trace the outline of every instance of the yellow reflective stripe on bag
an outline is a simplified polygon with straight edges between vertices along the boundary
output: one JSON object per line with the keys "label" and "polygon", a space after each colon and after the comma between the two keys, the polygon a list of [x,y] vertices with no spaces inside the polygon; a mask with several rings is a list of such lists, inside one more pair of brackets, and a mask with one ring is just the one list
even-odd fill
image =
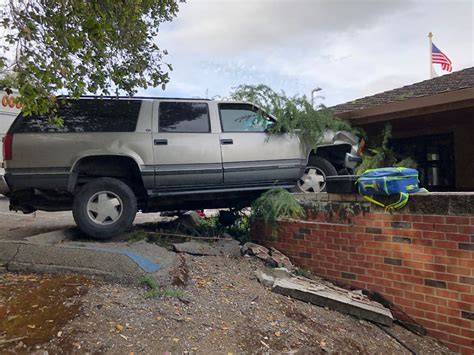
{"label": "yellow reflective stripe on bag", "polygon": [[385,211],[392,211],[396,209],[399,209],[403,207],[407,204],[409,198],[409,194],[408,193],[400,192],[400,197],[398,201],[389,205],[386,205],[376,200],[371,197],[363,195],[364,199],[381,207],[385,208]]}

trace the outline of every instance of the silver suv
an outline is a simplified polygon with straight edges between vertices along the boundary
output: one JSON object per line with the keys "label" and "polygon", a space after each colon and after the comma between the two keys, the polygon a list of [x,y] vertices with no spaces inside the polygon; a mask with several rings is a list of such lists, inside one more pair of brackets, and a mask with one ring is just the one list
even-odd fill
{"label": "silver suv", "polygon": [[186,99],[139,98],[128,99],[86,97],[79,100],[65,100],[59,111],[65,122],[62,127],[51,125],[46,117],[16,118],[4,140],[5,180],[3,191],[10,199],[10,209],[28,213],[36,210],[55,211],[72,209],[75,221],[83,232],[95,238],[108,238],[122,231],[131,225],[138,210],[149,212],[170,210],[233,207],[244,207],[262,191],[277,186],[290,189],[297,185],[301,191],[316,191],[323,188],[324,177],[355,167],[360,159],[356,153],[358,139],[346,133],[331,134],[330,142],[314,150],[303,145],[296,134],[267,135],[266,131],[275,119],[249,103]]}

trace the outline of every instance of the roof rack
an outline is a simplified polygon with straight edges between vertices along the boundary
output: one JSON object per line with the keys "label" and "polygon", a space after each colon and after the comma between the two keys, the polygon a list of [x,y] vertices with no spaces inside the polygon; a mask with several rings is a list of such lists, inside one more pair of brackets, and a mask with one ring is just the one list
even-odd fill
{"label": "roof rack", "polygon": [[[189,100],[198,101],[212,101],[211,99],[201,98],[184,98],[166,97],[162,97],[140,96],[119,96],[111,95],[107,96],[93,95],[83,95],[79,97],[81,98],[79,99],[90,99],[94,98],[101,99],[107,99],[130,100],[140,100],[149,99],[172,100],[184,100],[191,101]],[[70,96],[68,95],[59,95],[58,98],[70,98]]]}

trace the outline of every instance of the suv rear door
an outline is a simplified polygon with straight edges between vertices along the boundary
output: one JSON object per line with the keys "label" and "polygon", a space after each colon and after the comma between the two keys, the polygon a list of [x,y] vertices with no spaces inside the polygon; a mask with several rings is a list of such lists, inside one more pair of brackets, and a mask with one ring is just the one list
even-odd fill
{"label": "suv rear door", "polygon": [[198,186],[204,187],[223,184],[222,164],[219,137],[219,133],[213,133],[210,111],[209,102],[201,100],[181,101],[173,101],[167,100],[156,102],[157,108],[155,108],[153,141],[155,165],[155,185],[157,189],[174,187],[182,189],[188,189]]}
{"label": "suv rear door", "polygon": [[261,186],[277,184],[282,185],[293,185],[301,175],[306,163],[305,151],[297,135],[281,134],[267,135],[266,130],[273,120],[254,105],[243,103],[219,103],[219,110],[222,132],[220,137],[224,174],[224,184],[231,185]]}

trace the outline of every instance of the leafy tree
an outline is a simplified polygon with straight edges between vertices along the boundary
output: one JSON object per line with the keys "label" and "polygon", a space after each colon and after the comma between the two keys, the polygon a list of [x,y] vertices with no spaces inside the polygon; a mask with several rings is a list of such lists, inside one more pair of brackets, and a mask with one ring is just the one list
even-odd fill
{"label": "leafy tree", "polygon": [[325,131],[330,130],[340,130],[355,131],[348,122],[340,120],[334,116],[332,110],[321,105],[315,108],[308,100],[306,96],[297,96],[289,97],[284,92],[278,93],[266,85],[241,85],[234,89],[230,96],[234,100],[251,102],[257,105],[270,114],[277,118],[276,123],[268,129],[268,133],[273,134],[277,134],[285,132],[295,132],[305,141],[314,146],[321,142]]}
{"label": "leafy tree", "polygon": [[[44,114],[54,107],[53,94],[61,90],[76,98],[87,92],[105,95],[123,90],[130,95],[136,94],[136,89],[151,86],[165,85],[169,80],[168,72],[173,68],[162,61],[167,52],[159,48],[155,41],[161,23],[172,20],[177,15],[179,0],[8,0],[4,8],[2,22],[5,34],[1,39],[0,48],[0,68],[2,90],[14,86],[19,90],[24,114]],[[12,71],[14,76],[4,75]]]}

